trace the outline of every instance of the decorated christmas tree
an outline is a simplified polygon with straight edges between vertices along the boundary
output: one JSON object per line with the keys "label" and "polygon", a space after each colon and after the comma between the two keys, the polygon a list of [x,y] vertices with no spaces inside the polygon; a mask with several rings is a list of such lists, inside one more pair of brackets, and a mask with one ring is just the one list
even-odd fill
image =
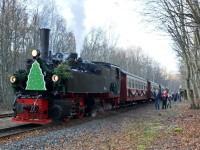
{"label": "decorated christmas tree", "polygon": [[35,63],[33,63],[29,73],[28,78],[26,85],[26,90],[38,90],[43,91],[41,90],[46,90],[46,84],[45,86],[44,76],[40,67],[40,65],[37,61],[36,59],[34,62]]}

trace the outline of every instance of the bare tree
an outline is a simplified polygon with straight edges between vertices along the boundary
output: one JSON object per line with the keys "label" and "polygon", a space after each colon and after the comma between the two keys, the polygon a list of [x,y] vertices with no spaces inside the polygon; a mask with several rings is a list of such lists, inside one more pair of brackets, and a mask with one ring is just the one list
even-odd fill
{"label": "bare tree", "polygon": [[[33,6],[31,12],[28,6],[27,1],[19,0],[21,1],[13,0],[2,0],[0,3],[0,50],[1,48],[0,55],[0,102],[3,102],[7,107],[11,106],[13,99],[14,99],[10,83],[8,81],[9,76],[16,70],[20,68],[24,68],[26,59],[31,57],[31,50],[34,49],[39,48],[39,30],[40,26],[45,19],[43,17],[47,17],[46,21],[52,23],[52,27],[51,42],[52,48],[56,51],[61,51],[74,52],[76,47],[75,38],[73,32],[69,32],[65,21],[56,11],[52,11],[49,7],[44,6],[40,8]],[[57,19],[51,19],[49,20],[48,16],[53,16]],[[45,10],[41,8],[49,8]],[[52,13],[52,15],[47,14]]]}
{"label": "bare tree", "polygon": [[12,93],[8,80],[9,74],[15,70],[20,64],[20,53],[22,53],[24,48],[25,48],[26,42],[25,43],[26,38],[26,34],[28,21],[27,13],[25,12],[25,8],[20,5],[17,1],[13,0],[4,0],[0,2],[0,31],[1,29],[0,36],[0,45],[1,49],[0,56],[1,63],[0,64],[0,101],[2,101],[8,104],[13,100]]}
{"label": "bare tree", "polygon": [[162,84],[163,86],[167,86],[168,84],[167,78],[166,80],[167,75],[162,73],[161,66],[160,68],[159,64],[155,62],[150,58],[146,56],[142,53],[142,49],[137,47],[121,48],[117,47],[116,44],[112,44],[112,40],[108,40],[106,32],[101,29],[93,29],[85,38],[82,52],[81,53],[81,57],[88,60],[93,61],[105,61],[120,66],[120,68],[126,71],[142,77],[148,80],[156,82]]}
{"label": "bare tree", "polygon": [[40,14],[40,16],[39,23],[41,27],[48,27],[51,29],[50,44],[50,49],[54,52],[62,51],[65,52],[75,52],[76,50],[76,42],[75,37],[73,32],[68,30],[67,28],[67,24],[63,17],[59,14],[54,1],[52,1],[50,5],[49,2],[45,3],[39,14]]}
{"label": "bare tree", "polygon": [[82,57],[89,60],[93,60],[104,61],[108,62],[109,60],[110,54],[111,52],[114,48],[116,43],[112,42],[114,41],[110,39],[108,39],[107,34],[107,32],[99,28],[97,29],[92,29],[86,36],[84,40],[83,47],[81,54],[81,58]]}
{"label": "bare tree", "polygon": [[[200,94],[199,76],[200,78],[199,49],[199,36],[200,38],[199,32],[200,18],[199,20],[200,10],[200,5],[199,1],[195,0],[157,0],[153,1],[148,1],[148,8],[152,8],[149,14],[155,18],[157,18],[160,23],[159,25],[171,36],[175,44],[174,50],[175,50],[180,59],[181,63],[184,63],[184,67],[185,71],[181,71],[184,72],[183,76],[185,79],[186,86],[188,99],[192,101],[192,107],[195,108],[199,107],[200,102],[199,98]],[[154,13],[159,11],[161,13]]]}

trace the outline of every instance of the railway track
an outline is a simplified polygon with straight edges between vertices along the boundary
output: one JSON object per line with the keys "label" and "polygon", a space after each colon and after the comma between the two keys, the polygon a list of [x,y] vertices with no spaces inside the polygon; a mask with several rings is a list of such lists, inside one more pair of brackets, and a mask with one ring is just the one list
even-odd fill
{"label": "railway track", "polygon": [[8,137],[10,136],[19,134],[24,133],[30,131],[37,130],[35,129],[39,129],[43,126],[40,125],[32,124],[24,124],[26,125],[22,125],[8,128],[0,129],[0,138]]}
{"label": "railway track", "polygon": [[3,118],[11,117],[15,114],[13,113],[6,113],[4,114],[0,114],[0,119]]}
{"label": "railway track", "polygon": [[[22,134],[20,133],[25,133],[30,131],[39,130],[44,130],[48,131],[57,130],[70,127],[73,126],[79,125],[93,120],[106,118],[112,116],[113,116],[129,111],[133,109],[136,109],[144,106],[144,104],[138,104],[130,107],[127,107],[119,109],[116,111],[107,111],[103,113],[98,114],[96,117],[85,117],[81,119],[71,119],[67,120],[67,122],[56,123],[52,123],[47,125],[27,124],[13,127],[10,128],[0,129],[0,138],[9,137],[15,135]],[[147,103],[146,105],[148,105]]]}

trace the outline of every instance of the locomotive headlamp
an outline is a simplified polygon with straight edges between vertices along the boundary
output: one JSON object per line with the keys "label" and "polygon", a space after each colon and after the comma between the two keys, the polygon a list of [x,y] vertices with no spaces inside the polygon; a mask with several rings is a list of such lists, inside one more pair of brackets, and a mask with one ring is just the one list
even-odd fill
{"label": "locomotive headlamp", "polygon": [[32,50],[32,55],[34,58],[38,56],[40,56],[40,51],[35,49],[36,50]]}
{"label": "locomotive headlamp", "polygon": [[57,82],[59,79],[58,75],[53,75],[52,77],[52,81],[55,82]]}
{"label": "locomotive headlamp", "polygon": [[32,56],[35,57],[38,55],[38,51],[36,50],[32,50]]}
{"label": "locomotive headlamp", "polygon": [[11,76],[10,79],[10,80],[11,83],[15,83],[16,81],[16,77],[15,76]]}

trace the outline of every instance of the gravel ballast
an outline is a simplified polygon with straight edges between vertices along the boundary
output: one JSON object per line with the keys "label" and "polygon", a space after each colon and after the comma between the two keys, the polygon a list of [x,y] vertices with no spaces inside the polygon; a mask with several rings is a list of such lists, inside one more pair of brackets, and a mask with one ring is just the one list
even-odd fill
{"label": "gravel ballast", "polygon": [[[144,120],[155,120],[154,116],[158,117],[155,119],[166,117],[160,113],[163,111],[158,111],[154,110],[154,104],[145,104],[142,106],[138,106],[138,108],[133,107],[133,110],[128,111],[100,119],[95,119],[91,121],[70,127],[63,129],[55,131],[49,132],[44,135],[26,138],[22,140],[18,141],[11,142],[0,145],[0,149],[16,150],[39,149],[63,149],[67,150],[86,149],[134,149],[134,143],[132,144],[126,142],[127,139],[134,140],[134,135],[124,134],[130,129],[140,127],[140,122],[142,125]],[[173,115],[175,114],[170,114]]]}
{"label": "gravel ballast", "polygon": [[20,150],[25,149],[23,150],[30,149],[45,149],[45,147],[60,146],[62,147],[64,141],[66,143],[71,143],[75,140],[80,136],[84,136],[92,133],[95,137],[95,135],[97,136],[101,131],[106,129],[106,130],[110,132],[110,133],[107,134],[112,134],[112,132],[117,132],[123,126],[116,121],[116,123],[111,122],[108,118],[104,119],[98,120],[93,120],[89,122],[79,125],[65,129],[59,130],[60,131],[55,131],[45,134],[47,135],[36,137],[32,137],[25,139],[21,141],[17,141],[12,143],[8,143],[0,146],[0,149]]}

